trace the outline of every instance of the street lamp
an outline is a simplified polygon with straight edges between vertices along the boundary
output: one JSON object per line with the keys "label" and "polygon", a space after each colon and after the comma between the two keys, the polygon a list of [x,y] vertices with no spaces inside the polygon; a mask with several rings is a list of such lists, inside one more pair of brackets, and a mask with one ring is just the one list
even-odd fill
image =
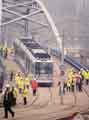
{"label": "street lamp", "polygon": [[61,51],[61,59],[60,72],[61,79],[60,86],[61,93],[60,96],[60,103],[63,104],[64,104],[63,99],[63,94],[64,80],[64,75],[65,73],[64,68],[65,70],[64,63],[64,31],[63,31],[61,43],[62,46]]}

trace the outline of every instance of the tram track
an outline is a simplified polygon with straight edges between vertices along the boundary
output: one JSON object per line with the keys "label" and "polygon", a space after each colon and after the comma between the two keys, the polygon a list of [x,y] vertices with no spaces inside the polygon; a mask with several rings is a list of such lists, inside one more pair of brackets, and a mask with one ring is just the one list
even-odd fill
{"label": "tram track", "polygon": [[[52,94],[50,90],[50,88],[48,88],[49,94],[49,99],[45,101],[43,102],[45,103],[39,103],[39,104],[35,102],[39,102],[40,101],[40,97],[41,97],[39,93],[37,93],[37,96],[33,99],[31,103],[30,103],[25,107],[23,108],[27,108],[31,107],[35,109],[40,109],[45,107],[48,106],[48,105],[52,98],[51,99],[51,94]],[[24,107],[22,106],[22,104],[20,108]],[[18,108],[18,107],[17,106],[17,108]]]}
{"label": "tram track", "polygon": [[[85,107],[85,105],[83,106],[79,106],[75,104],[76,105],[74,105],[71,107],[69,107],[69,106],[64,109],[65,108],[61,108],[61,111],[63,110],[64,111],[71,111],[69,110],[74,109],[73,112],[70,112],[69,115],[65,115],[65,117],[72,116],[74,113],[85,114],[85,112],[89,110],[89,107],[86,106],[89,106],[89,105],[88,103]],[[42,120],[56,120],[57,119],[62,120],[60,119],[64,117],[60,115],[61,114],[57,112],[60,110],[60,108],[58,108],[58,110],[57,108],[55,112],[41,113],[41,115],[37,114],[36,115],[36,116],[41,117],[43,117]],[[35,101],[36,103],[39,98],[39,96],[36,97],[38,98],[35,98],[31,104],[30,103],[30,107],[36,110],[37,108],[37,110],[47,107],[50,101],[52,101],[52,92],[50,88],[49,89],[49,95],[50,93],[49,100],[45,102],[44,103],[44,104],[39,103],[41,104],[35,104]],[[83,87],[83,90],[89,99],[89,95],[87,90]],[[29,109],[29,106],[26,108],[28,108],[28,109],[27,109],[24,111],[18,111],[21,112],[25,112],[29,110]],[[60,105],[56,103],[54,103],[57,105]],[[47,118],[44,117],[47,116]],[[61,116],[60,118],[58,117]],[[38,106],[40,107],[37,107]]]}
{"label": "tram track", "polygon": [[[87,111],[89,111],[89,109],[89,107],[81,106],[81,107],[77,105],[75,105],[71,107],[77,108],[76,109],[76,111],[71,113],[70,117],[71,116],[73,116],[76,112],[76,116],[78,114],[87,114],[85,112]],[[53,112],[49,114],[56,114],[52,117],[48,117],[47,119],[41,119],[44,120],[55,120],[58,119],[56,120],[61,120],[61,118],[59,119],[58,116],[59,118],[59,113]],[[83,87],[83,90],[89,99],[89,95],[87,90]],[[89,106],[89,104],[85,105],[88,106]],[[70,110],[71,110],[71,108],[69,109]],[[88,119],[89,117],[89,116],[88,117],[87,115]],[[88,113],[88,114],[89,115],[89,112]],[[46,115],[48,115],[47,113]],[[66,117],[68,117],[67,115]],[[68,110],[68,109],[67,109],[67,110]]]}
{"label": "tram track", "polygon": [[[32,114],[31,112],[31,117],[33,115],[37,115],[35,116],[43,118],[41,119],[43,120],[55,120],[57,119],[62,120],[60,119],[64,117],[60,114],[61,113],[57,111],[65,111],[63,112],[67,111],[71,111],[70,110],[73,112],[68,113],[68,115],[63,116],[66,117],[73,115],[75,112],[82,114],[84,114],[85,111],[89,110],[89,107],[86,106],[89,106],[89,105],[83,106],[79,106],[75,105],[72,107],[67,106],[66,108],[61,108],[59,107],[55,109],[55,111],[50,112],[50,111],[46,113],[36,114],[38,113],[33,114],[35,113]],[[24,108],[22,109],[23,108],[19,109],[16,108],[16,112],[21,114],[24,113],[25,113],[26,116],[30,116],[29,112],[30,114],[30,112],[27,111],[32,110],[30,111],[34,110],[38,110],[38,111],[43,108],[49,105],[47,104],[49,103],[51,99],[51,94],[53,93],[50,93],[51,92],[53,91],[50,91],[50,89],[49,89],[49,94],[50,94],[49,98],[50,99],[42,104],[35,104],[39,98],[39,94],[35,97],[29,105],[25,107],[25,110]],[[88,91],[86,91],[88,95],[88,99],[89,97]],[[16,118],[21,118],[19,119],[23,118],[20,116]],[[57,102],[55,105],[57,106]],[[40,107],[35,107],[38,106]],[[39,120],[41,120],[40,118]],[[45,117],[46,116],[48,117]]]}
{"label": "tram track", "polygon": [[[16,111],[20,113],[20,112],[23,113],[23,112],[28,114],[26,115],[29,116],[28,112],[30,109],[31,107],[33,111],[34,110],[39,110],[43,108],[45,108],[50,104],[48,103],[52,102],[52,96],[53,98],[52,94],[53,95],[51,88],[48,88],[49,96],[48,95],[48,100],[45,101],[38,104],[37,102],[40,101],[40,97],[42,97],[38,92],[37,96],[32,98],[31,103],[30,103],[26,106],[22,107],[24,106],[22,104],[21,106],[18,110],[18,106],[16,107]],[[60,114],[58,112],[60,109],[61,108],[57,108],[55,112],[42,113],[41,115],[41,118],[43,115],[44,119],[41,120],[53,120],[54,118],[54,120],[58,119],[58,118]],[[89,106],[88,108],[86,107],[85,109],[85,106],[80,106],[74,105],[73,108],[75,109],[76,108],[75,112],[77,112],[83,114],[85,110],[86,111],[89,109]],[[83,88],[83,90],[89,99],[89,97],[88,90],[87,92],[85,88]],[[62,110],[66,111],[67,110],[71,110],[71,106],[69,109],[69,105],[68,107],[65,108],[67,109],[61,109],[61,112]],[[55,103],[55,105],[59,105],[59,103]],[[36,114],[36,116],[40,116],[39,114]],[[45,118],[45,116],[48,116],[48,118]],[[82,109],[83,107],[84,109],[84,110]],[[21,116],[20,117],[21,119]]]}

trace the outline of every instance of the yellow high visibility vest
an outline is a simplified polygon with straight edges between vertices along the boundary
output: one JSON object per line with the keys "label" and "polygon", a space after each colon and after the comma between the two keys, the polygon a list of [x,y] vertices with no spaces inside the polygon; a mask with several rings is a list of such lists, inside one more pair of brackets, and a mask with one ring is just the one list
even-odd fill
{"label": "yellow high visibility vest", "polygon": [[21,84],[20,83],[20,77],[18,76],[16,76],[15,79],[17,85]]}
{"label": "yellow high visibility vest", "polygon": [[24,83],[22,79],[19,79],[19,83],[18,87],[22,89],[24,88]]}
{"label": "yellow high visibility vest", "polygon": [[88,70],[87,75],[88,81],[89,79],[89,72]]}
{"label": "yellow high visibility vest", "polygon": [[89,75],[88,77],[88,72],[85,72],[84,77],[86,79],[88,79]]}
{"label": "yellow high visibility vest", "polygon": [[25,85],[29,85],[30,84],[29,79],[28,77],[27,77],[24,82],[25,82]]}
{"label": "yellow high visibility vest", "polygon": [[26,87],[23,91],[23,97],[27,97],[28,95],[28,89]]}
{"label": "yellow high visibility vest", "polygon": [[84,77],[85,78],[86,71],[84,70],[83,69],[82,74]]}
{"label": "yellow high visibility vest", "polygon": [[14,88],[13,94],[15,98],[18,96],[18,89],[16,88]]}

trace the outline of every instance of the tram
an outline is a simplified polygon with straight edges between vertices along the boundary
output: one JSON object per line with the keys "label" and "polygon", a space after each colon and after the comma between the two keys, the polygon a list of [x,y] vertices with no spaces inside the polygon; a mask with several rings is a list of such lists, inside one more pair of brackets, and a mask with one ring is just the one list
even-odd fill
{"label": "tram", "polygon": [[34,76],[35,76],[37,81],[39,85],[45,85],[43,86],[47,85],[49,86],[53,84],[53,62],[51,57],[38,43],[34,40],[30,38],[19,38],[21,39],[17,39],[15,40],[13,46],[14,44],[15,55],[15,59],[20,65],[24,70],[26,74],[30,73]]}

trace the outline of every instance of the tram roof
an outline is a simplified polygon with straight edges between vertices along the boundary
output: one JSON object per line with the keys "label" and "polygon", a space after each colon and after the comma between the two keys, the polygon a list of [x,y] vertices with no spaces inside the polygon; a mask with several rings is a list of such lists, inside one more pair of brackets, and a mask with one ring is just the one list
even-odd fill
{"label": "tram roof", "polygon": [[32,53],[36,58],[43,59],[49,59],[50,57],[50,56],[47,52],[42,49],[32,49]]}
{"label": "tram roof", "polygon": [[[14,42],[19,45],[22,50],[23,48],[23,52],[24,50],[25,52],[28,56],[32,58],[33,62],[34,60],[39,61],[41,61],[39,62],[44,61],[46,60],[47,62],[49,60],[50,62],[50,56],[45,50],[41,49],[30,49],[29,47],[29,50],[27,46],[23,44],[24,43],[19,40],[17,38]],[[27,45],[29,45],[28,43]]]}
{"label": "tram roof", "polygon": [[29,50],[33,49],[37,49],[41,48],[39,44],[37,43],[24,43],[24,44]]}

